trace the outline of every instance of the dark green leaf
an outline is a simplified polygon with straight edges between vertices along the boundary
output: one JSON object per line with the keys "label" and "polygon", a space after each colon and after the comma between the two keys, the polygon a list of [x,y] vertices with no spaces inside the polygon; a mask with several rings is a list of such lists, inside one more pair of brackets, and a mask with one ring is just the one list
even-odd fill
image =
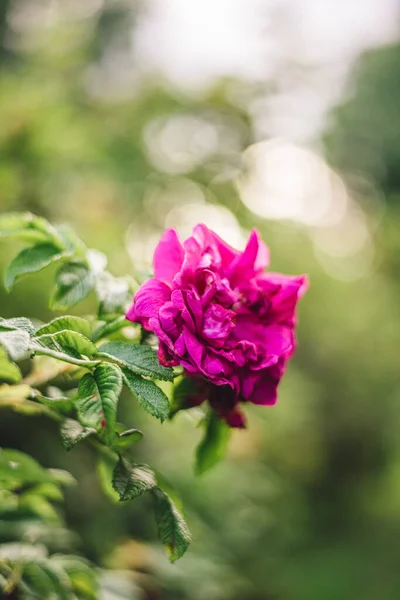
{"label": "dark green leaf", "polygon": [[[62,316],[53,320],[49,323],[40,327],[36,332],[36,336],[47,334],[53,334],[65,330],[75,331],[83,335],[91,341],[92,335],[92,331],[91,324],[86,320],[80,317],[72,316]],[[2,324],[0,321],[0,329]]]}
{"label": "dark green leaf", "polygon": [[62,258],[65,254],[61,252],[59,247],[49,243],[44,243],[32,247],[23,249],[13,260],[6,269],[4,276],[4,281],[7,292],[11,290],[15,281],[19,278],[26,274],[40,271],[52,263]]}
{"label": "dark green leaf", "polygon": [[174,382],[174,386],[172,396],[170,415],[170,417],[174,416],[179,410],[191,408],[194,406],[198,405],[197,397],[199,393],[197,386],[199,384],[194,380],[184,376]]}
{"label": "dark green leaf", "polygon": [[211,411],[206,421],[206,429],[205,434],[197,449],[196,456],[196,473],[201,474],[211,468],[224,457],[231,434],[231,428],[212,411]]}
{"label": "dark green leaf", "polygon": [[29,335],[26,331],[14,329],[16,330],[4,331],[0,331],[0,344],[6,351],[11,360],[16,361],[20,360],[26,357],[30,350],[31,346],[31,340]]}
{"label": "dark green leaf", "polygon": [[90,270],[84,262],[72,262],[63,265],[56,275],[56,288],[50,300],[50,307],[55,310],[64,310],[74,305],[87,297],[94,286],[94,278]]}
{"label": "dark green leaf", "polygon": [[90,340],[80,333],[68,330],[65,330],[50,334],[41,335],[34,338],[35,343],[55,351],[56,352],[64,352],[74,357],[83,355],[89,358],[97,354],[98,351],[96,346]]}
{"label": "dark green leaf", "polygon": [[190,532],[183,518],[168,495],[158,488],[154,488],[153,493],[156,501],[155,514],[160,538],[167,550],[171,562],[173,562],[181,557],[186,551],[191,541],[191,537]]}
{"label": "dark green leaf", "polygon": [[128,370],[123,368],[123,372],[124,382],[128,388],[135,397],[141,406],[148,412],[163,422],[168,416],[170,407],[168,399],[162,390],[152,381],[144,379],[140,376],[133,373]]}
{"label": "dark green leaf", "polygon": [[8,357],[6,352],[2,346],[0,346],[0,381],[5,381],[11,383],[17,383],[22,380],[22,375],[19,369],[16,365],[9,361]]}
{"label": "dark green leaf", "polygon": [[156,480],[153,471],[145,465],[137,465],[132,463],[125,457],[121,456],[114,470],[112,483],[114,488],[119,495],[121,501],[130,500],[155,487],[156,485]]}
{"label": "dark green leaf", "polygon": [[94,428],[98,430],[105,430],[106,434],[106,439],[111,443],[113,438],[118,401],[122,386],[122,375],[120,369],[116,366],[111,364],[101,363],[95,370],[93,374],[87,374],[80,380],[78,391],[78,398],[76,402],[76,407],[79,414],[80,420],[85,426]]}
{"label": "dark green leaf", "polygon": [[83,427],[79,422],[73,419],[66,419],[63,423],[61,427],[61,435],[63,444],[67,451],[71,450],[78,442],[82,441],[92,435],[96,433],[96,430],[92,428]]}
{"label": "dark green leaf", "polygon": [[116,341],[103,344],[99,349],[102,356],[114,358],[119,365],[126,368],[135,373],[153,378],[162,380],[173,381],[173,369],[160,365],[155,351],[147,345],[142,345]]}

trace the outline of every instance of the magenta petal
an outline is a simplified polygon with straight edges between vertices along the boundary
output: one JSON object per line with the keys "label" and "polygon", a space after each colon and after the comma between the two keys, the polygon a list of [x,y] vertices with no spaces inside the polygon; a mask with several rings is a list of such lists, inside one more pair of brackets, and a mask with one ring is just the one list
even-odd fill
{"label": "magenta petal", "polygon": [[251,233],[245,249],[232,263],[228,271],[232,282],[236,283],[241,280],[246,281],[253,277],[256,273],[261,271],[269,265],[269,251],[267,247],[260,239],[258,232],[254,228]]}
{"label": "magenta petal", "polygon": [[134,304],[132,304],[125,314],[126,319],[132,322],[136,322],[138,319]]}
{"label": "magenta petal", "polygon": [[260,405],[274,405],[277,401],[277,390],[279,382],[280,381],[273,378],[266,373],[259,381],[256,385],[252,394],[249,399],[252,403]]}
{"label": "magenta petal", "polygon": [[308,280],[306,276],[287,276],[275,273],[268,273],[257,279],[257,281],[261,287],[267,290],[274,286],[276,290],[270,298],[272,302],[271,311],[271,317],[275,322],[293,326],[295,322],[295,312],[298,299],[304,294],[308,286]]}
{"label": "magenta petal", "polygon": [[204,353],[204,347],[193,333],[185,326],[183,334],[186,348],[189,355],[192,360],[201,372],[203,372],[202,362]]}
{"label": "magenta petal", "polygon": [[221,239],[218,235],[213,232],[211,232],[214,242],[217,248],[221,258],[221,267],[226,270],[236,258],[239,254],[239,252],[233,248]]}
{"label": "magenta petal", "polygon": [[170,300],[171,296],[171,289],[164,283],[155,279],[150,279],[141,286],[137,292],[134,299],[134,308],[136,319],[156,317],[158,316],[158,312],[162,305]]}
{"label": "magenta petal", "polygon": [[180,271],[184,258],[184,250],[174,229],[168,229],[163,234],[159,243],[156,248],[153,260],[155,277],[167,283],[171,284],[175,275]]}

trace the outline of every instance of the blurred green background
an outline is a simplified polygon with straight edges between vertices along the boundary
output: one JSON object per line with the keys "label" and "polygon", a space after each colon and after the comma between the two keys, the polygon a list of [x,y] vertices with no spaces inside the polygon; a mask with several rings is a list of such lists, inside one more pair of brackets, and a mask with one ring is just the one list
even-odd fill
{"label": "blurred green background", "polygon": [[[300,306],[299,349],[282,384],[279,402],[275,408],[248,407],[248,430],[235,432],[226,461],[200,479],[193,476],[193,451],[201,435],[194,417],[185,414],[162,426],[127,399],[122,407],[128,421],[148,433],[138,448],[139,457],[161,471],[181,496],[194,540],[185,558],[170,566],[158,542],[146,498],[125,506],[114,506],[98,485],[94,456],[84,444],[66,456],[53,424],[1,412],[0,444],[31,452],[46,466],[68,468],[81,483],[67,494],[66,520],[82,536],[80,551],[100,565],[131,569],[147,600],[396,600],[400,598],[400,390],[398,359],[400,332],[400,45],[397,41],[399,16],[397,1],[338,2],[209,1],[153,0],[0,0],[0,211],[29,210],[57,222],[70,222],[88,244],[108,254],[110,269],[115,275],[148,270],[154,245],[163,228],[173,226],[185,237],[196,222],[204,222],[237,247],[243,246],[248,230],[256,226],[271,249],[272,270],[310,274],[311,287]],[[53,274],[50,268],[38,277],[24,279],[9,296],[0,290],[1,315],[51,319],[47,305]],[[0,256],[1,270],[17,247],[3,243]],[[75,313],[91,312],[94,300],[79,305]]]}

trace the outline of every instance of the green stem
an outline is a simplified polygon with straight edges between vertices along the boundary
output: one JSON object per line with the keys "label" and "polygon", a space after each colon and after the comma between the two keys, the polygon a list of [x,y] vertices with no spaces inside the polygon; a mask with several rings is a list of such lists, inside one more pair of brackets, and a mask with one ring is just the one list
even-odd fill
{"label": "green stem", "polygon": [[93,361],[82,359],[77,359],[69,356],[61,352],[56,351],[40,346],[41,347],[35,346],[33,349],[34,354],[43,355],[51,357],[70,364],[86,368],[95,367],[100,364],[101,360],[97,360]]}

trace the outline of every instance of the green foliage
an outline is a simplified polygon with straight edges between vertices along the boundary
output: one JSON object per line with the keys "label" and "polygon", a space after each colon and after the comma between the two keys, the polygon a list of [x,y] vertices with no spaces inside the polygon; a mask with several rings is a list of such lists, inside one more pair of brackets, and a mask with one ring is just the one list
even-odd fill
{"label": "green foliage", "polygon": [[126,342],[109,342],[100,346],[100,356],[112,358],[122,367],[134,373],[155,379],[159,379],[167,381],[173,381],[173,372],[171,368],[165,367],[159,364],[156,352],[148,346],[144,345],[133,344]]}
{"label": "green foliage", "polygon": [[92,332],[90,323],[85,319],[78,317],[65,316],[63,317],[58,317],[46,325],[39,327],[36,332],[36,336],[40,336],[48,334],[52,334],[67,330],[77,332],[89,339],[92,337]]}
{"label": "green foliage", "polygon": [[113,436],[116,419],[118,400],[122,387],[122,374],[120,370],[117,366],[110,364],[101,364],[95,368],[93,374],[89,373],[84,376],[79,383],[76,407],[82,423],[89,427],[93,427],[98,431],[105,431],[106,440],[110,441]]}
{"label": "green foliage", "polygon": [[211,468],[224,457],[231,434],[231,428],[211,410],[205,421],[205,434],[197,449],[196,456],[196,472],[200,475]]}
{"label": "green foliage", "polygon": [[61,259],[63,255],[58,247],[48,243],[43,243],[21,251],[8,266],[5,272],[4,279],[7,291],[11,291],[15,281],[24,275],[40,271],[52,263]]}
{"label": "green foliage", "polygon": [[[0,529],[1,533],[0,550],[0,594],[2,598],[20,598],[24,600],[50,600],[54,599],[67,600],[96,600],[107,597],[104,593],[111,574],[96,567],[84,558],[73,553],[75,542],[74,537],[66,528],[58,512],[52,503],[64,501],[61,485],[69,484],[74,481],[67,473],[43,468],[29,456],[21,452],[8,449],[0,452]],[[115,573],[111,576],[116,582],[113,598],[117,600],[124,600],[127,585],[118,585],[119,573]],[[134,590],[132,586],[130,598],[134,597]],[[125,583],[122,576],[121,584]]]}
{"label": "green foliage", "polygon": [[86,439],[90,436],[96,433],[96,429],[88,427],[84,427],[81,423],[73,419],[66,419],[63,423],[60,431],[63,443],[67,451],[71,450],[77,443]]}
{"label": "green foliage", "polygon": [[9,361],[7,353],[5,349],[0,346],[0,381],[5,381],[11,383],[18,383],[22,380],[22,375],[17,365]]}
{"label": "green foliage", "polygon": [[138,465],[133,463],[126,457],[121,455],[114,470],[112,483],[115,490],[119,495],[121,501],[130,500],[156,487],[157,483],[153,471],[145,465]]}
{"label": "green foliage", "polygon": [[62,266],[59,270],[56,276],[56,287],[53,294],[50,299],[50,307],[54,310],[65,310],[73,306],[87,297],[94,288],[94,281],[92,273],[86,264],[82,262],[71,262]]}
{"label": "green foliage", "polygon": [[155,511],[157,524],[160,538],[167,549],[171,563],[178,559],[186,552],[191,540],[191,536],[185,522],[182,518],[175,505],[169,496],[159,488],[155,488],[153,492],[155,499],[156,507]]}
{"label": "green foliage", "polygon": [[[187,548],[189,537],[186,526],[166,494],[156,491],[157,481],[152,468],[137,464],[129,454],[133,446],[143,438],[143,432],[117,422],[119,400],[123,383],[146,411],[162,421],[168,417],[169,399],[152,379],[173,382],[173,370],[160,365],[155,350],[145,343],[141,344],[128,341],[123,333],[128,324],[124,312],[132,292],[130,279],[116,278],[105,270],[106,260],[102,254],[85,246],[69,227],[54,227],[30,214],[14,215],[0,217],[0,237],[9,236],[33,244],[20,252],[6,270],[5,281],[8,290],[21,275],[37,272],[52,262],[62,259],[63,263],[56,274],[56,287],[50,302],[50,307],[64,310],[78,302],[94,290],[98,303],[97,314],[89,318],[63,315],[36,327],[27,318],[0,319],[0,381],[6,382],[0,387],[0,407],[15,410],[27,416],[46,416],[59,423],[62,443],[67,451],[82,442],[90,444],[108,464],[116,465],[108,482],[102,481],[108,494],[110,481],[120,500],[130,500],[151,489],[157,495],[156,511],[160,534],[173,561]],[[57,557],[40,550],[37,556],[29,546],[19,567],[22,597],[59,598],[97,598],[92,567],[73,557]],[[18,490],[20,508],[48,521],[59,522],[59,516],[50,503],[54,499],[59,500],[59,485],[69,477],[61,471],[44,469],[30,457],[17,451],[7,450],[0,453],[0,494],[5,490],[12,494]],[[60,372],[68,374],[70,385],[69,393],[65,394],[51,384]],[[16,362],[29,358],[35,362],[24,381]],[[8,591],[10,577],[4,578],[4,589]],[[118,341],[111,341],[108,336],[119,335]],[[11,556],[12,548],[2,549]]]}
{"label": "green foliage", "polygon": [[124,382],[128,388],[135,397],[140,405],[148,412],[163,422],[168,417],[169,411],[169,402],[167,397],[164,393],[153,381],[147,380],[131,372],[127,369],[122,369]]}

